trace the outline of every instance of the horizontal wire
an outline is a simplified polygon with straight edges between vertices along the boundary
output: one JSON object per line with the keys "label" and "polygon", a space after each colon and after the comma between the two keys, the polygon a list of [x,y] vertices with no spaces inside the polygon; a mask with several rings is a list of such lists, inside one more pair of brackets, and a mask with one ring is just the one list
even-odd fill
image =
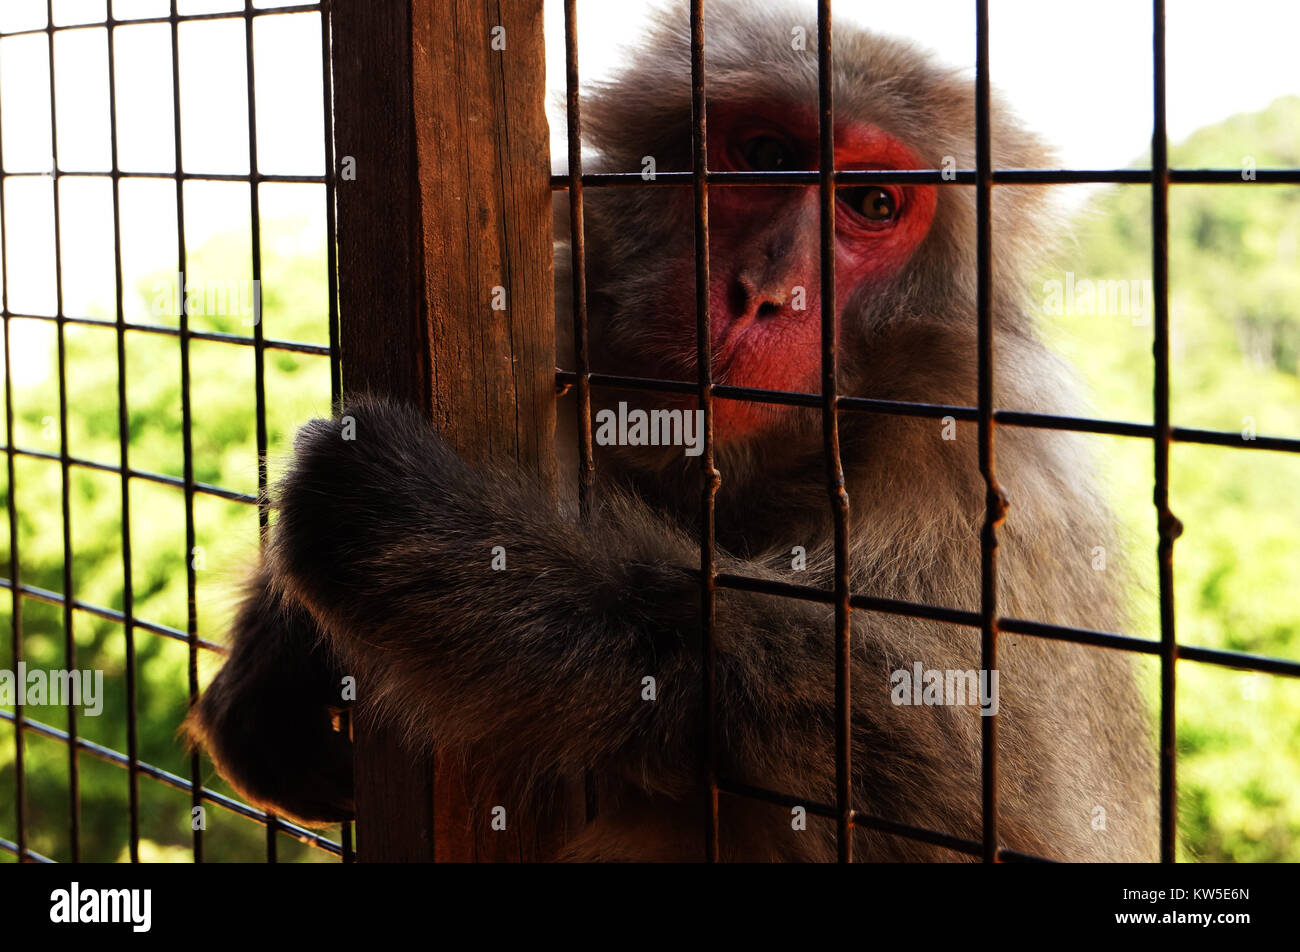
{"label": "horizontal wire", "polygon": [[[997,409],[993,416],[997,423],[1011,426],[1154,439],[1155,425],[1138,423]],[[977,422],[979,409],[969,406],[932,404],[841,396],[838,400],[840,410],[941,419],[950,416],[961,422]],[[1174,442],[1295,453],[1300,453],[1300,438],[1262,436],[1246,439],[1238,432],[1182,427],[1173,427]],[[723,399],[798,407],[820,408],[820,394],[771,390],[715,384],[712,390],[714,396]],[[658,393],[696,394],[696,385],[680,381],[598,373],[590,373],[590,385],[601,388]],[[557,386],[568,387],[577,382],[576,372],[557,370]]]}
{"label": "horizontal wire", "polygon": [[[0,316],[6,319],[31,320],[60,324],[97,327],[116,330],[118,326],[116,321],[84,317],[74,317],[20,313],[0,309]],[[323,356],[330,356],[329,346],[298,341],[264,338],[263,343],[264,348]],[[243,346],[255,346],[255,337],[227,333],[186,330],[185,335],[188,339],[233,344]],[[180,327],[138,323],[126,321],[125,330],[175,337],[181,337]]]}
{"label": "horizontal wire", "polygon": [[[194,488],[196,492],[240,503],[254,504],[258,501],[256,495],[237,491],[202,482],[194,482]],[[131,468],[126,473],[129,477],[182,489],[185,483],[183,478]],[[70,456],[68,461],[75,466],[121,475],[122,471],[121,466]],[[61,454],[15,447],[12,451],[14,455],[40,459],[58,461],[62,459]],[[0,445],[0,452],[9,452],[9,448]]]}
{"label": "horizontal wire", "polygon": [[[131,621],[132,625],[155,634],[185,643],[189,642],[189,635],[182,630],[132,616]],[[73,608],[110,621],[125,623],[127,618],[122,611],[73,598]],[[62,593],[22,583],[19,587],[19,593],[47,603],[60,606],[64,604],[65,599]],[[198,646],[222,654],[229,654],[228,647],[219,643],[204,639],[197,639]],[[13,590],[12,580],[0,577],[0,589]]]}
{"label": "horizontal wire", "polygon": [[0,837],[0,850],[6,851],[19,857],[20,861],[25,859],[29,861],[46,864],[53,864],[55,860],[29,849],[24,850],[19,848],[18,844],[3,837]]}
{"label": "horizontal wire", "polygon": [[256,18],[271,15],[322,11],[323,3],[317,1],[298,4],[289,4],[272,7],[186,14],[177,13],[137,18],[127,18],[115,17],[110,14],[107,18],[88,22],[45,26],[13,31],[0,31],[0,38],[67,32],[82,29],[165,23],[180,23],[211,20]]}
{"label": "horizontal wire", "polygon": [[40,170],[0,171],[0,179],[18,179],[105,178],[117,181],[130,179],[234,182],[251,184],[288,183],[325,184],[325,174],[239,173],[154,171],[68,170],[55,168]]}
{"label": "horizontal wire", "polygon": [[[199,793],[202,798],[246,818],[266,824],[268,816],[265,812],[206,787],[200,787]],[[336,855],[341,855],[341,845],[309,830],[276,816],[276,825],[303,843]],[[136,768],[140,773],[187,793],[193,791],[193,784],[184,778],[143,761],[136,761]],[[111,748],[78,737],[75,742],[78,748],[106,762],[126,768],[130,762],[127,756]],[[25,718],[22,726],[27,730],[65,743],[69,743],[69,735],[61,729]],[[8,711],[0,710],[0,719],[15,724],[16,718]]]}
{"label": "horizontal wire", "polygon": [[[899,822],[855,809],[851,818],[852,825],[933,844],[967,855],[979,857],[984,850],[981,843],[933,830]],[[809,814],[832,820],[837,819],[839,814],[835,807],[818,801],[803,799],[756,786],[727,780],[719,780],[719,791],[729,795],[792,808],[801,807]],[[1003,848],[999,852],[999,859],[1005,861],[1034,862],[1054,862],[1046,858]]]}
{"label": "horizontal wire", "polygon": [[[1008,617],[998,617],[997,623],[1000,630],[1050,640],[1063,641],[1148,654],[1159,654],[1161,642],[1114,633]],[[1300,678],[1300,662],[1283,658],[1179,644],[1179,659],[1242,670],[1255,671]],[[854,594],[851,599],[853,607],[880,613],[920,618],[968,627],[980,627],[981,620],[978,613],[939,606]],[[811,586],[720,572],[716,577],[717,584],[727,588],[832,605],[835,598],[834,592]],[[681,570],[689,573],[698,571],[682,565]]]}
{"label": "horizontal wire", "polygon": [[[1078,170],[1072,169],[1002,169],[993,171],[993,183],[1008,185],[1089,184],[1151,184],[1153,172],[1149,169]],[[834,172],[835,187],[849,187],[866,184],[935,185],[976,185],[978,180],[974,170],[917,169],[913,170],[838,170]],[[1170,170],[1169,179],[1173,184],[1300,184],[1300,169],[1189,169]],[[809,186],[818,184],[820,174],[814,170],[795,171],[710,171],[704,176],[710,185],[738,187],[779,186]],[[686,187],[691,184],[692,172],[655,172],[652,178],[641,172],[584,173],[581,178],[584,188],[663,188]],[[550,177],[552,191],[567,190],[570,176],[557,172]]]}

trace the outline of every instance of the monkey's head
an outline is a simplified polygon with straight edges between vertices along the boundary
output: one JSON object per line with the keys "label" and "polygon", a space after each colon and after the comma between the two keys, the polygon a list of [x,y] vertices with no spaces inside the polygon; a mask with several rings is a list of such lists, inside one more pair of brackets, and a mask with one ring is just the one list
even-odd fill
{"label": "monkey's head", "polygon": [[[946,367],[949,358],[973,369],[976,283],[974,188],[968,185],[882,185],[838,189],[835,216],[836,283],[842,392],[882,398],[935,400],[961,396],[949,391],[970,375]],[[710,328],[715,383],[775,390],[819,392],[821,357],[819,202],[817,186],[715,186],[709,188]],[[691,188],[592,189],[586,193],[587,248],[593,370],[696,381],[693,201]],[[816,14],[806,6],[715,0],[707,5],[706,66],[708,165],[714,171],[812,170],[818,161],[818,66]],[[837,169],[971,168],[974,164],[974,95],[970,77],[939,65],[906,42],[887,39],[836,19],[834,30],[834,150]],[[689,171],[692,163],[690,30],[685,3],[658,15],[647,39],[613,81],[597,85],[584,99],[583,141],[600,155],[588,169],[641,172]],[[1023,276],[1044,248],[1042,189],[1014,188],[996,196],[994,282],[999,333],[1021,331]],[[721,448],[775,438],[812,444],[821,438],[814,411],[719,398],[714,404],[715,436]],[[1001,167],[1032,167],[1046,160],[1043,147],[994,106],[994,163]]]}

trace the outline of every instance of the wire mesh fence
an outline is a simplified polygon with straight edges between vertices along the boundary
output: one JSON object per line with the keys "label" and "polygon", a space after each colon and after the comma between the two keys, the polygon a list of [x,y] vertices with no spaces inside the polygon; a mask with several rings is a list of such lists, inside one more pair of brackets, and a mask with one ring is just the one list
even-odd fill
{"label": "wire mesh fence", "polygon": [[[916,839],[989,861],[1040,859],[1001,847],[998,834],[997,716],[982,718],[981,839],[974,840],[900,823],[856,808],[851,787],[850,621],[855,610],[927,619],[981,631],[981,668],[996,670],[998,635],[1009,633],[1151,655],[1160,663],[1161,858],[1173,861],[1177,836],[1175,696],[1179,660],[1297,678],[1300,661],[1179,644],[1176,638],[1172,554],[1181,527],[1169,505],[1169,453],[1174,442],[1300,454],[1300,440],[1174,426],[1170,414],[1168,192],[1172,185],[1241,183],[1239,169],[1170,169],[1165,128],[1165,4],[1153,0],[1152,156],[1150,169],[1099,170],[994,168],[991,147],[988,0],[976,0],[975,169],[839,171],[834,166],[833,38],[830,0],[818,2],[819,162],[814,172],[723,172],[707,169],[707,41],[702,0],[690,2],[694,171],[660,173],[649,182],[639,173],[583,173],[576,0],[564,0],[569,172],[551,177],[551,188],[569,191],[575,366],[556,373],[557,388],[577,392],[580,507],[587,511],[596,492],[591,410],[592,388],[694,395],[705,417],[699,574],[705,704],[702,736],[711,739],[720,698],[715,691],[714,600],[719,587],[818,602],[834,607],[836,797],[832,803],[811,802],[794,791],[765,790],[718,775],[716,750],[705,749],[705,857],[718,860],[718,806],[720,794],[800,807],[837,823],[839,860],[850,861],[855,826]],[[259,539],[267,533],[268,353],[296,353],[329,360],[330,400],[337,404],[341,387],[336,269],[329,2],[260,7],[249,0],[237,11],[188,15],[172,0],[165,13],[61,24],[53,0],[47,0],[44,24],[0,33],[0,43],[43,41],[47,64],[50,168],[11,167],[0,122],[0,201],[3,205],[6,438],[9,543],[10,655],[16,667],[24,657],[24,606],[39,601],[61,610],[64,666],[77,669],[76,625],[83,614],[122,626],[127,746],[124,751],[82,737],[75,705],[68,704],[63,727],[32,718],[21,703],[0,713],[14,734],[14,839],[0,838],[0,849],[28,861],[47,860],[28,845],[26,739],[35,735],[67,745],[69,858],[81,859],[80,770],[84,754],[124,770],[130,860],[140,860],[142,778],[188,793],[193,809],[214,805],[266,826],[266,858],[274,862],[282,832],[347,861],[351,854],[351,825],[345,824],[337,841],[297,826],[206,786],[198,753],[182,774],[140,759],[138,636],[171,640],[187,650],[186,690],[191,704],[199,693],[199,656],[223,648],[200,634],[197,565],[186,558],[184,627],[138,617],[132,546],[132,484],[149,483],[181,494],[187,555],[197,548],[196,499],[213,497],[257,508]],[[995,341],[992,328],[992,193],[1000,186],[1124,183],[1151,187],[1154,312],[1154,420],[1146,423],[1002,410],[994,405]],[[998,528],[1006,510],[995,467],[996,432],[1007,425],[1150,440],[1154,457],[1160,631],[1158,640],[1000,615],[997,579]],[[907,403],[840,393],[834,249],[836,189],[868,184],[928,184],[975,190],[978,251],[978,398],[975,406]],[[844,413],[889,414],[975,423],[985,501],[980,547],[981,597],[978,611],[900,601],[852,589],[849,561],[849,500],[839,448],[839,418]],[[797,393],[714,384],[709,329],[709,190],[761,186],[817,187],[820,201],[821,285],[821,391]],[[594,373],[589,356],[583,208],[585,188],[691,188],[694,205],[698,379],[694,383]],[[718,572],[713,508],[720,478],[713,453],[712,408],[719,399],[818,409],[821,416],[827,499],[835,530],[835,584],[831,590]],[[194,326],[186,304],[188,183],[237,182],[248,190],[250,280],[260,289],[263,275],[262,188],[279,183],[317,187],[325,211],[328,344],[269,337],[257,318],[246,335]],[[324,163],[321,174],[259,172],[256,28],[262,22],[287,15],[318,19],[322,100],[302,105],[323,115]],[[233,18],[244,30],[247,173],[202,172],[183,150],[182,31]],[[254,493],[196,478],[191,347],[196,341],[252,354],[257,475]],[[170,67],[173,168],[169,171],[127,171],[119,163],[118,35],[147,24],[166,29]],[[145,178],[174,186],[178,303],[162,322],[133,319],[124,300],[122,187]],[[134,466],[128,380],[128,345],[137,334],[176,342],[179,357],[181,449],[179,475]],[[81,168],[61,161],[56,44],[61,35],[93,31],[106,52],[109,153],[107,168]],[[115,312],[110,319],[76,312],[65,305],[62,223],[72,201],[68,183],[104,179],[110,184]],[[109,463],[70,451],[67,329],[97,328],[112,335],[116,368],[118,460]],[[80,598],[74,569],[73,474],[81,469],[117,476],[120,492],[121,608]],[[11,326],[28,321],[51,325],[57,337],[57,452],[22,445],[16,434]],[[21,230],[9,219],[10,193],[26,181],[51,182],[55,297],[51,313],[11,307],[9,253]],[[62,557],[60,589],[25,582],[20,520],[23,485],[15,464],[24,458],[58,465]],[[1259,184],[1300,184],[1300,169],[1259,169],[1254,176]],[[194,828],[190,851],[196,861],[204,858],[205,830]]]}
{"label": "wire mesh fence", "polygon": [[[1175,698],[1177,661],[1183,660],[1292,677],[1300,676],[1300,662],[1177,643],[1173,595],[1173,543],[1183,529],[1169,506],[1169,452],[1174,441],[1298,453],[1300,440],[1275,436],[1243,441],[1242,434],[1172,426],[1170,415],[1168,192],[1171,184],[1241,184],[1242,172],[1235,169],[1170,169],[1167,152],[1165,3],[1153,0],[1152,157],[1150,170],[994,169],[990,153],[989,0],[976,0],[975,169],[838,171],[834,167],[832,3],[818,0],[819,162],[817,171],[763,172],[710,171],[707,167],[707,41],[702,0],[690,3],[693,107],[693,172],[660,172],[650,181],[637,172],[582,174],[576,0],[565,0],[569,174],[553,176],[553,188],[570,190],[576,369],[558,373],[558,386],[576,387],[583,499],[592,488],[591,387],[698,395],[705,422],[700,566],[706,744],[712,742],[718,700],[714,688],[714,592],[722,587],[831,604],[835,607],[836,802],[813,803],[793,792],[762,789],[718,777],[716,750],[706,750],[707,818],[705,856],[718,860],[718,794],[725,793],[793,807],[836,821],[839,860],[852,860],[852,829],[857,826],[924,841],[988,861],[1042,859],[999,846],[997,715],[981,718],[981,841],[974,841],[893,821],[855,808],[851,788],[850,614],[854,609],[928,619],[981,630],[981,668],[996,670],[998,635],[1003,632],[1155,655],[1160,659],[1160,855],[1163,862],[1174,862],[1177,838]],[[1083,183],[1150,184],[1152,197],[1155,410],[1152,424],[1001,410],[993,405],[994,339],[992,328],[992,187]],[[996,427],[1027,427],[1150,439],[1154,450],[1160,637],[1159,641],[998,615],[997,528],[1006,515],[1006,500],[994,473]],[[978,403],[972,407],[887,401],[839,393],[834,240],[835,189],[871,183],[976,188],[978,295]],[[847,493],[839,451],[838,416],[842,412],[893,414],[973,422],[978,426],[979,467],[986,491],[984,520],[980,538],[981,596],[979,612],[877,597],[850,589]],[[712,383],[709,329],[708,193],[710,188],[781,185],[820,189],[822,392],[790,393]],[[582,201],[585,187],[690,187],[694,190],[699,383],[592,373],[588,356]],[[713,506],[720,477],[713,464],[712,402],[721,399],[821,409],[829,507],[835,526],[835,585],[833,591],[716,571]],[[1274,169],[1257,173],[1259,183],[1300,184],[1300,169]]]}
{"label": "wire mesh fence", "polygon": [[[47,0],[42,24],[0,32],[0,57],[16,43],[44,43],[46,70],[25,80],[48,86],[49,167],[27,168],[0,132],[4,268],[5,444],[8,480],[9,566],[4,585],[11,597],[11,658],[16,669],[24,658],[24,607],[35,600],[61,608],[65,669],[77,670],[77,629],[85,615],[119,624],[124,647],[126,750],[120,751],[80,736],[76,705],[68,703],[63,728],[31,717],[20,700],[0,718],[14,726],[14,839],[0,838],[0,848],[26,861],[47,859],[29,848],[25,751],[30,735],[65,743],[68,763],[67,815],[68,857],[76,862],[82,855],[80,772],[85,754],[124,769],[129,860],[140,861],[142,778],[188,793],[196,818],[213,805],[266,826],[266,860],[276,861],[278,836],[283,832],[324,852],[348,859],[351,830],[345,823],[340,842],[288,822],[205,785],[200,754],[191,752],[184,776],[140,759],[139,635],[184,643],[188,655],[186,689],[191,705],[198,696],[200,654],[225,651],[219,643],[199,636],[196,499],[208,496],[256,507],[261,540],[267,531],[267,359],[275,352],[311,355],[329,362],[332,400],[339,389],[334,247],[332,105],[328,3],[256,4],[248,0],[233,11],[185,14],[176,0],[151,13],[148,5],[100,4],[100,18],[86,22],[84,8],[69,10]],[[312,186],[325,221],[328,344],[268,337],[262,321],[263,237],[262,197],[265,187],[291,183]],[[324,98],[297,104],[322,115],[324,166],[318,174],[261,172],[258,142],[258,73],[267,67],[267,57],[255,54],[255,34],[278,17],[311,17],[318,37],[317,63]],[[186,215],[189,186],[210,181],[244,185],[249,226],[248,332],[233,333],[194,327],[193,304],[206,294],[189,272],[194,230]],[[209,342],[226,349],[204,372],[251,350],[257,463],[256,492],[241,491],[196,479],[192,343]],[[182,96],[182,47],[192,53],[211,41],[220,27],[242,30],[244,76],[238,78],[246,108],[247,172],[202,172],[205,162],[188,139],[204,116]],[[151,483],[180,492],[184,508],[186,620],[184,628],[138,617],[133,538],[132,484]],[[128,350],[140,334],[174,340],[179,353],[181,459],[177,476],[141,468],[132,461],[132,411],[128,390]],[[152,180],[174,185],[175,282],[152,321],[129,313],[124,275],[123,202],[133,183]],[[121,608],[77,598],[72,513],[73,475],[79,468],[117,475],[120,485]],[[112,463],[74,455],[69,444],[69,376],[85,370],[69,362],[65,340],[70,326],[111,330],[116,351],[94,359],[116,361],[117,461]],[[119,162],[124,104],[118,68],[124,44],[144,40],[169,63],[170,113],[146,118],[170,131],[172,169],[140,171]],[[114,313],[111,319],[80,313],[64,305],[66,230],[85,221],[74,183],[106,181],[111,195]],[[11,327],[27,321],[51,324],[57,336],[57,453],[21,446],[15,435],[14,361],[24,358],[12,344]],[[60,148],[59,133],[65,129],[60,69],[73,69],[60,46],[70,36],[92,44],[106,64],[107,156],[101,167],[71,163]],[[15,473],[15,461],[26,457],[58,463],[61,507],[62,585],[58,591],[26,583],[19,521],[25,483]],[[26,183],[49,182],[54,299],[50,313],[15,308],[13,249],[29,232],[14,212],[14,196]],[[191,850],[195,862],[204,859],[206,822],[193,822]],[[18,105],[0,98],[0,116]]]}

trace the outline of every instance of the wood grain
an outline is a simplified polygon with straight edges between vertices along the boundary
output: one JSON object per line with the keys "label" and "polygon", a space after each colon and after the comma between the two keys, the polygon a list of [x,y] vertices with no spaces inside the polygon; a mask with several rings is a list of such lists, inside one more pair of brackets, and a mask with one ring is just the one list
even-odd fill
{"label": "wood grain", "polygon": [[[341,339],[344,394],[381,391],[424,406],[441,433],[469,460],[502,460],[525,467],[554,489],[555,371],[549,137],[546,115],[542,0],[394,0],[334,0],[332,18],[336,154],[356,158],[356,181],[337,183]],[[473,804],[466,791],[475,785],[448,757],[417,763],[387,731],[360,718],[356,724],[357,854],[361,861],[526,861],[549,856],[575,820],[576,806],[566,800],[540,817],[506,803],[507,831],[490,830],[491,790]],[[504,50],[492,48],[495,27],[504,28]]]}

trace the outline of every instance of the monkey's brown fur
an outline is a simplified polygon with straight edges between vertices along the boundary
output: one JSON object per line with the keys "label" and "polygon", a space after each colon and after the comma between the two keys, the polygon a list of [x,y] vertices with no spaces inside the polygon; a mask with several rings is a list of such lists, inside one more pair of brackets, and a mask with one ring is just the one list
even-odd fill
{"label": "monkey's brown fur", "polygon": [[[351,810],[350,774],[326,713],[340,672],[355,676],[367,712],[397,724],[417,751],[434,742],[464,752],[474,775],[512,790],[516,812],[545,797],[556,774],[589,769],[602,784],[602,815],[566,849],[570,859],[694,859],[702,856],[698,544],[699,461],[632,448],[601,453],[596,510],[585,524],[515,473],[470,468],[414,412],[371,401],[348,401],[357,439],[342,440],[337,422],[316,420],[299,434],[294,469],[279,488],[274,545],[236,623],[232,655],[188,722],[226,776],[252,798],[309,821],[337,818]],[[999,638],[1000,831],[1004,847],[1067,860],[1150,860],[1156,851],[1154,773],[1145,715],[1126,655],[1006,633]],[[851,498],[853,591],[977,611],[979,603],[979,533],[985,505],[972,425],[945,441],[940,420],[844,413],[842,451]],[[979,669],[979,630],[863,610],[853,612],[853,768],[857,809],[978,841],[980,717],[976,706],[895,706],[889,694],[895,669]],[[834,802],[832,614],[828,606],[725,589],[717,592],[717,748],[723,777],[827,803]],[[929,234],[899,274],[852,297],[842,314],[842,392],[893,400],[968,405],[975,403],[974,190],[944,186]],[[1000,614],[1107,630],[1123,629],[1116,539],[1085,457],[1065,434],[1004,427],[997,431],[997,470],[1012,504],[1000,534]],[[718,570],[833,589],[832,544],[818,414],[795,410],[761,436],[719,446]],[[646,347],[679,352],[683,379],[693,379],[693,340],[665,340],[654,318],[670,301],[666,269],[692,254],[689,190],[589,191],[587,225],[594,370],[637,374]],[[836,112],[885,129],[938,168],[946,155],[973,167],[973,98],[969,83],[905,45],[836,24]],[[680,8],[662,17],[624,76],[584,100],[586,129],[605,169],[634,170],[651,154],[661,171],[690,168],[688,23]],[[1047,243],[1049,219],[1039,190],[1003,187],[995,194],[994,271],[998,406],[1062,413],[1071,409],[1065,373],[1037,340],[1024,306],[1025,276]],[[792,26],[817,36],[812,17],[774,5],[711,2],[707,39],[710,102],[740,98],[816,104],[816,53],[790,49]],[[828,859],[834,857],[833,825],[816,818],[794,831],[788,809],[724,798],[720,834],[724,859]],[[858,859],[947,860],[964,858],[943,848],[859,828],[855,845]],[[1048,158],[1001,108],[994,113],[994,164],[1032,168]],[[1112,553],[1110,572],[1093,571],[1090,552],[1099,544]],[[491,570],[491,546],[506,547],[508,570]],[[791,570],[792,547],[806,548],[807,570]],[[656,678],[657,700],[641,700],[644,677]],[[1094,808],[1105,809],[1105,829],[1093,829]]]}

